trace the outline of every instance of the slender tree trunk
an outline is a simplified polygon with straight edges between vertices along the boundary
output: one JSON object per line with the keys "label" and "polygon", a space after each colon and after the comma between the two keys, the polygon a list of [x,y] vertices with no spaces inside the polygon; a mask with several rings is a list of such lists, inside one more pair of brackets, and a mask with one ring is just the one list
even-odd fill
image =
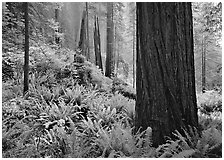
{"label": "slender tree trunk", "polygon": [[90,53],[89,38],[89,18],[88,14],[89,16],[88,7],[88,2],[86,2],[86,56],[87,60],[90,60]]}
{"label": "slender tree trunk", "polygon": [[78,45],[81,50],[82,50],[82,53],[85,57],[86,55],[86,43],[85,45],[86,37],[86,32],[85,25],[86,11],[83,11],[83,14],[81,23],[80,34],[79,45]]}
{"label": "slender tree trunk", "polygon": [[115,77],[117,77],[117,69],[118,69],[115,64],[116,64],[117,57],[116,59],[117,55],[117,23],[115,23],[114,28],[114,48],[113,46],[114,50],[114,68],[116,68],[115,71]]}
{"label": "slender tree trunk", "polygon": [[137,98],[135,112],[136,110],[136,118],[135,120],[136,130],[141,126],[144,131],[149,125],[152,129],[152,135],[153,145],[156,146],[165,142],[165,137],[168,136],[172,137],[172,132],[176,130],[182,131],[182,127],[188,128],[188,125],[198,128],[198,121],[196,100],[195,83],[194,57],[193,44],[193,28],[191,3],[175,3],[137,3],[137,83]]}
{"label": "slender tree trunk", "polygon": [[206,63],[205,48],[205,44],[204,37],[203,35],[202,44],[202,93],[205,93],[206,87]]}
{"label": "slender tree trunk", "polygon": [[113,46],[114,41],[113,26],[113,2],[107,2],[107,48],[106,63],[106,67],[105,76],[109,77],[113,77],[114,71],[114,63]]}
{"label": "slender tree trunk", "polygon": [[[58,37],[59,29],[58,27],[56,30],[55,39],[55,43],[58,44],[60,43],[60,38]],[[57,7],[55,10],[55,20],[58,24],[59,20],[59,10]]]}
{"label": "slender tree trunk", "polygon": [[29,19],[28,12],[28,2],[24,2],[24,10],[25,16],[24,14],[25,22],[25,53],[24,60],[25,58],[24,63],[24,93],[23,91],[24,95],[28,92],[29,88],[29,22],[28,17]]}
{"label": "slender tree trunk", "polygon": [[117,70],[116,68],[116,73],[118,76],[119,65],[120,57],[119,59],[120,55],[120,44],[118,40],[117,47],[117,59],[116,66]]}

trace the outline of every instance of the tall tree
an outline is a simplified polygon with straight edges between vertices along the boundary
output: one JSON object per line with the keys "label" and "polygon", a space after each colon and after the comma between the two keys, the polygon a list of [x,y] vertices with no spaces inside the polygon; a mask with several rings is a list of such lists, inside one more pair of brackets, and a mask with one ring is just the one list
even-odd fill
{"label": "tall tree", "polygon": [[[59,21],[59,9],[57,6],[55,9],[55,22],[58,23]],[[56,29],[55,42],[57,44],[59,44],[60,40],[60,38],[58,36],[59,31],[59,27],[57,28]]]}
{"label": "tall tree", "polygon": [[95,21],[94,25],[95,23],[94,30],[94,40],[95,56],[95,63],[102,71],[103,73],[103,67],[102,62],[101,51],[100,36],[99,25],[98,21],[98,17],[95,17]]}
{"label": "tall tree", "polygon": [[24,64],[24,91],[23,94],[24,92],[24,96],[29,89],[29,22],[28,17],[29,19],[28,12],[28,8],[29,4],[28,2],[24,2],[24,11],[25,15],[24,13],[25,25],[25,42],[24,46],[25,50],[25,54],[24,59],[25,59]]}
{"label": "tall tree", "polygon": [[119,53],[117,45],[118,45],[117,40],[117,33],[118,27],[117,26],[117,22],[115,19],[115,22],[113,26],[114,28],[114,41],[113,46],[114,44],[113,48],[114,60],[114,68],[117,68],[115,69],[114,70],[115,73],[114,74],[116,78],[118,73],[118,69],[119,63],[118,65],[119,61]]}
{"label": "tall tree", "polygon": [[86,15],[86,11],[83,11],[83,14],[81,24],[80,33],[79,46],[78,44],[79,47],[82,51],[85,56],[87,55],[85,55],[86,51],[86,42],[85,44],[86,38],[86,28],[85,30],[86,26],[85,23]]}
{"label": "tall tree", "polygon": [[137,83],[136,117],[135,125],[137,129],[141,127],[144,131],[149,125],[152,129],[152,135],[153,145],[156,146],[165,142],[165,137],[168,136],[172,137],[172,132],[176,130],[182,131],[182,127],[186,127],[191,126],[198,127],[198,119],[196,102],[195,81],[194,59],[193,42],[193,28],[191,3],[137,3]]}
{"label": "tall tree", "polygon": [[86,57],[88,61],[90,58],[90,53],[89,38],[89,15],[88,6],[88,2],[84,3],[86,4]]}
{"label": "tall tree", "polygon": [[113,76],[114,70],[114,62],[113,47],[114,39],[113,28],[114,30],[113,25],[113,2],[107,2],[107,45],[106,62],[106,67],[105,76],[109,77]]}
{"label": "tall tree", "polygon": [[206,46],[204,42],[204,37],[202,40],[202,93],[204,93],[206,89],[206,47],[204,46]]}

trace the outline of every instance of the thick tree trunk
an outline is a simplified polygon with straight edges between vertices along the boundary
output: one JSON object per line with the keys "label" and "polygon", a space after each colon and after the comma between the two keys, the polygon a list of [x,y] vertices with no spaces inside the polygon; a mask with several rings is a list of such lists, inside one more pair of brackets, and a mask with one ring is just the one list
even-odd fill
{"label": "thick tree trunk", "polygon": [[94,36],[94,41],[95,57],[95,63],[102,71],[103,73],[103,69],[102,60],[101,54],[100,35],[99,28],[98,17],[95,17],[95,21]]}
{"label": "thick tree trunk", "polygon": [[112,77],[114,72],[114,64],[113,47],[114,36],[113,31],[113,2],[107,2],[107,46],[106,61],[106,65],[105,76],[110,77]]}
{"label": "thick tree trunk", "polygon": [[24,95],[28,92],[29,88],[29,27],[28,12],[28,2],[25,2],[24,5],[24,10],[25,16],[24,14],[25,22],[25,42],[24,46],[25,50],[24,61],[24,93],[23,91]]}
{"label": "thick tree trunk", "polygon": [[153,143],[155,147],[165,142],[165,136],[172,136],[172,132],[176,130],[181,130],[182,127],[186,127],[189,125],[198,127],[198,121],[196,101],[195,82],[194,57],[193,46],[193,36],[191,3],[137,3],[137,83],[136,119],[135,124],[137,129],[140,127],[145,130],[149,125],[153,131]]}

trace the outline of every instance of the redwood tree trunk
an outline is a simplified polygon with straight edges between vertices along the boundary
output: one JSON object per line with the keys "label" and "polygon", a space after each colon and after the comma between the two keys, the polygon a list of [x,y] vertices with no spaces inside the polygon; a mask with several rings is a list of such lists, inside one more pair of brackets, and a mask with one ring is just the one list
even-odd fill
{"label": "redwood tree trunk", "polygon": [[95,64],[101,69],[102,73],[103,71],[102,59],[101,54],[100,35],[99,28],[98,17],[95,17],[95,21],[94,25],[95,23],[94,30],[94,41],[95,57]]}
{"label": "redwood tree trunk", "polygon": [[136,119],[135,124],[137,129],[141,126],[143,130],[150,126],[153,131],[153,145],[156,146],[165,142],[165,136],[171,136],[173,131],[178,130],[189,125],[198,127],[198,121],[196,101],[195,82],[194,57],[193,46],[193,29],[191,3],[137,3],[137,83]]}
{"label": "redwood tree trunk", "polygon": [[24,46],[25,50],[24,61],[24,92],[23,92],[25,96],[26,92],[29,90],[29,27],[28,12],[28,2],[26,2],[22,5],[24,5],[24,10],[25,16],[24,14],[25,24],[25,42]]}
{"label": "redwood tree trunk", "polygon": [[109,77],[113,76],[114,70],[114,64],[113,47],[114,40],[113,27],[113,2],[107,2],[107,46],[106,63],[105,76]]}

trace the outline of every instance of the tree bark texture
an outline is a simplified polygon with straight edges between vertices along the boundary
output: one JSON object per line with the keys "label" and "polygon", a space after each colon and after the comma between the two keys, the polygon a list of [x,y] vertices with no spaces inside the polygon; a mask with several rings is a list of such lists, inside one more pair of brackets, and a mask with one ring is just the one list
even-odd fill
{"label": "tree bark texture", "polygon": [[113,28],[114,30],[113,25],[113,2],[107,2],[107,46],[106,61],[106,65],[105,76],[110,77],[112,77],[114,72],[114,62],[113,47],[114,39]]}
{"label": "tree bark texture", "polygon": [[172,132],[176,130],[180,130],[184,127],[188,127],[188,125],[198,127],[198,121],[196,101],[195,82],[194,57],[193,46],[193,29],[191,3],[137,3],[137,76],[137,85],[136,118],[135,122],[136,128],[142,127],[143,130],[150,126],[153,131],[152,135],[153,145],[156,146],[165,142],[165,137],[168,136],[172,137]]}
{"label": "tree bark texture", "polygon": [[100,35],[99,28],[98,17],[95,17],[95,21],[94,32],[94,41],[95,57],[95,63],[101,70],[103,73],[103,69],[102,60],[101,54]]}
{"label": "tree bark texture", "polygon": [[25,22],[25,42],[24,46],[25,50],[24,61],[24,93],[23,91],[24,95],[25,95],[29,89],[29,22],[28,17],[29,19],[28,12],[28,2],[24,2],[24,10],[25,16],[24,14]]}

